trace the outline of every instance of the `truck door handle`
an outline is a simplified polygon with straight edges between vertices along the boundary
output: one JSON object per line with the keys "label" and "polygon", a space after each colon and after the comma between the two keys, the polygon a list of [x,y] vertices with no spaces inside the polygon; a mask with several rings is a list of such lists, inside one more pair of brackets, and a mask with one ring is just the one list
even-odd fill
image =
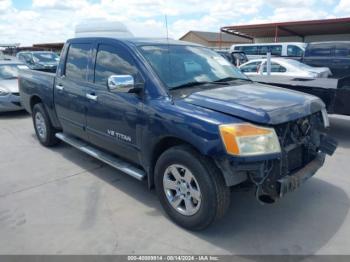
{"label": "truck door handle", "polygon": [[62,91],[64,88],[65,87],[61,84],[57,84],[56,87],[56,89]]}
{"label": "truck door handle", "polygon": [[86,99],[87,98],[90,100],[97,101],[97,96],[96,95],[87,93],[86,95]]}

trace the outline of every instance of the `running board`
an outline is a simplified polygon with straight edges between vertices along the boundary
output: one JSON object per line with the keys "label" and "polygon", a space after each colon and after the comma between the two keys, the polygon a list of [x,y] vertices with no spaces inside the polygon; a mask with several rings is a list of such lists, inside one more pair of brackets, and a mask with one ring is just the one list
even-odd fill
{"label": "running board", "polygon": [[146,176],[145,172],[137,168],[125,161],[115,156],[108,153],[102,151],[72,136],[67,135],[63,133],[56,133],[56,137],[61,140],[68,144],[89,155],[127,174],[139,180],[143,180]]}

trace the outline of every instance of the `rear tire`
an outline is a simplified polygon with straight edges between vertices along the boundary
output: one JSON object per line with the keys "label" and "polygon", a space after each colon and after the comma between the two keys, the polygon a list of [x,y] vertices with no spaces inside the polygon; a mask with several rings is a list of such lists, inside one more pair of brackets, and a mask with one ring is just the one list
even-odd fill
{"label": "rear tire", "polygon": [[201,155],[189,146],[183,145],[171,148],[164,152],[157,161],[155,168],[155,184],[158,197],[165,211],[174,222],[183,227],[192,230],[200,230],[207,227],[225,214],[230,204],[230,188],[226,186],[222,175],[218,169],[211,160]]}
{"label": "rear tire", "polygon": [[41,144],[47,147],[50,147],[56,145],[59,141],[55,136],[55,135],[57,131],[52,125],[49,119],[49,117],[42,103],[38,103],[33,106],[32,113],[33,122],[35,131],[38,139]]}

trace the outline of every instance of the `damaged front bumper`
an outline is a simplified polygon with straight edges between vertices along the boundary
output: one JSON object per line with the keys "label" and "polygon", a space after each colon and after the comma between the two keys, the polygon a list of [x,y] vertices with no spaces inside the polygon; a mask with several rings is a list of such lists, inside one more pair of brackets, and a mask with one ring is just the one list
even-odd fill
{"label": "damaged front bumper", "polygon": [[227,158],[216,161],[217,165],[221,170],[224,176],[227,185],[231,186],[243,183],[256,189],[256,198],[261,202],[268,203],[272,203],[281,198],[286,194],[295,190],[316,173],[324,164],[326,155],[332,155],[335,151],[337,147],[337,142],[326,134],[321,133],[316,137],[319,137],[317,150],[312,155],[308,154],[309,148],[302,144],[295,144],[284,148],[282,153],[278,155],[271,155],[261,159],[247,158]]}
{"label": "damaged front bumper", "polygon": [[279,193],[280,194],[278,194],[280,198],[284,196],[286,194],[295,190],[302,184],[307,180],[313,176],[323,165],[325,161],[326,154],[322,153],[319,153],[314,160],[313,160],[308,164],[304,167],[295,173],[290,175],[288,175],[282,178],[277,181],[277,186]]}

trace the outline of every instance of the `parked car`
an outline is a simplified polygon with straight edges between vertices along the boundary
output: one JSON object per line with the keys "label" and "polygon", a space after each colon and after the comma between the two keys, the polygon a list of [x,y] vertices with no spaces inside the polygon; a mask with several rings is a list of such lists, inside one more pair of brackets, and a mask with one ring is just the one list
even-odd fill
{"label": "parked car", "polygon": [[[326,78],[331,75],[331,71],[326,67],[319,68],[317,67],[312,67],[295,60],[291,59],[277,58],[271,58],[271,76],[286,76],[300,78]],[[248,63],[243,64],[239,67],[243,73],[249,76],[260,75],[267,75],[267,59],[255,59],[247,62]]]}
{"label": "parked car", "polygon": [[231,46],[230,52],[240,51],[245,53],[250,61],[252,59],[257,59],[266,58],[267,53],[270,52],[272,56],[281,57],[287,57],[299,60],[303,56],[305,49],[307,45],[306,43],[298,42],[286,42],[284,43],[263,43],[241,44],[235,44]]}
{"label": "parked car", "polygon": [[20,102],[19,90],[18,85],[18,69],[28,69],[28,67],[21,62],[8,59],[3,59],[5,60],[0,60],[0,112],[4,112],[13,111],[24,110]]}
{"label": "parked car", "polygon": [[320,42],[310,43],[306,49],[302,62],[314,67],[326,67],[330,68],[334,78],[340,78],[350,75],[350,41],[334,41],[330,42]]}
{"label": "parked car", "polygon": [[189,229],[203,229],[226,213],[230,200],[230,187],[244,183],[255,189],[257,200],[271,203],[293,190],[317,172],[324,162],[326,153],[332,155],[337,144],[324,132],[329,123],[324,103],[317,97],[276,87],[254,83],[217,53],[207,48],[192,43],[170,40],[129,38],[119,39],[108,37],[87,37],[68,40],[64,47],[56,74],[29,70],[21,71],[19,80],[22,102],[27,111],[32,114],[35,131],[40,142],[45,146],[52,146],[61,140],[139,180],[147,179],[149,188],[155,188],[160,201],[167,214],[178,224]]}
{"label": "parked car", "polygon": [[23,52],[19,52],[16,56],[19,60],[26,64],[30,69],[44,71],[55,72],[57,68],[59,57],[55,52],[43,51],[21,51]]}
{"label": "parked car", "polygon": [[0,61],[10,61],[15,60],[13,61],[18,61],[18,59],[14,56],[12,56],[5,54],[1,51],[0,52]]}
{"label": "parked car", "polygon": [[238,66],[242,64],[247,62],[248,60],[248,59],[244,52],[234,52],[230,53],[229,51],[215,51],[218,53],[235,66]]}

